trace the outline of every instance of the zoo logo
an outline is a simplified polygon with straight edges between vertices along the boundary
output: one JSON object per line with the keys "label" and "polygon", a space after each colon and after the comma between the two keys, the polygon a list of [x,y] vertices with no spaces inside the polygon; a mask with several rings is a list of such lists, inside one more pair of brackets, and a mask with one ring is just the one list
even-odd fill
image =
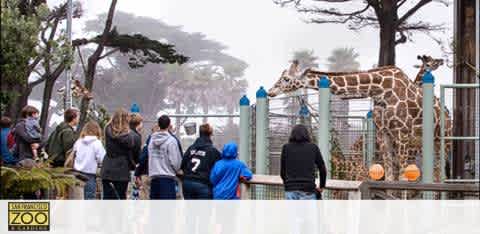
{"label": "zoo logo", "polygon": [[50,231],[50,202],[8,202],[8,231]]}

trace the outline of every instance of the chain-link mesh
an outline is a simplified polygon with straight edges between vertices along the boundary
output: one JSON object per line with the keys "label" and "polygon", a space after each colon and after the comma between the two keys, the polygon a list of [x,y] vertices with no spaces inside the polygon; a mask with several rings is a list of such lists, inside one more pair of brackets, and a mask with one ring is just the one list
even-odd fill
{"label": "chain-link mesh", "polygon": [[[252,184],[247,191],[248,195],[247,195],[250,200],[285,200],[285,195],[284,186],[281,184],[277,184],[273,185],[269,184]],[[324,190],[322,193],[322,198],[320,199],[327,200],[348,200],[349,198],[354,199],[352,196],[348,196],[351,191],[347,190],[342,190],[336,189],[338,190]],[[358,199],[360,198],[355,198]]]}
{"label": "chain-link mesh", "polygon": [[[239,130],[239,117],[198,117],[193,115],[186,117],[180,117],[170,116],[171,120],[173,126],[175,126],[174,130],[175,130],[174,134],[178,137],[182,144],[184,151],[192,144],[198,136],[199,126],[204,123],[209,123],[213,127],[214,131],[212,138],[213,143],[216,148],[221,151],[223,145],[231,141],[235,141],[238,145],[240,139],[239,138],[240,131]],[[157,124],[157,120],[144,120],[144,128],[142,132],[143,137],[141,138],[146,139],[149,134],[151,134],[151,129]],[[184,127],[186,123],[196,123],[196,131],[194,135],[188,135]]]}

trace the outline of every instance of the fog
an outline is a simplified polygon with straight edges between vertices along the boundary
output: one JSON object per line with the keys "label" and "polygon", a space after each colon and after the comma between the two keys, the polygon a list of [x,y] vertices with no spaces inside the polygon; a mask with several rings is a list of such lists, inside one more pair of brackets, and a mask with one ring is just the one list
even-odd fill
{"label": "fog", "polygon": [[[249,64],[245,76],[249,83],[247,94],[250,99],[254,101],[256,90],[261,86],[268,88],[278,79],[281,72],[288,67],[293,52],[300,49],[312,49],[319,58],[320,69],[325,69],[326,59],[334,48],[341,47],[352,47],[360,54],[359,61],[363,70],[371,68],[377,62],[379,38],[377,29],[369,28],[356,32],[348,30],[345,26],[338,24],[306,24],[301,15],[291,9],[279,7],[270,0],[244,0],[240,1],[228,0],[211,0],[199,1],[177,0],[145,0],[127,1],[118,1],[117,10],[126,12],[141,16],[146,16],[159,19],[171,25],[182,25],[187,32],[202,32],[209,38],[220,42],[229,47],[226,52],[245,61]],[[414,41],[397,46],[397,66],[403,69],[413,80],[418,70],[412,66],[419,63],[415,55],[426,54],[436,57],[442,57],[442,52],[435,42],[423,34],[413,36]],[[453,23],[453,4],[448,7],[434,3],[422,8],[414,18],[437,23],[445,23],[448,29],[443,39],[451,38]],[[73,28],[76,36],[80,36],[84,21],[108,10],[110,1],[88,1],[82,0],[84,11],[84,17],[80,20],[75,20]],[[452,69],[443,66],[434,72],[437,84],[452,83]],[[436,94],[439,95],[439,85],[436,85]],[[62,2],[57,0],[48,3]]]}

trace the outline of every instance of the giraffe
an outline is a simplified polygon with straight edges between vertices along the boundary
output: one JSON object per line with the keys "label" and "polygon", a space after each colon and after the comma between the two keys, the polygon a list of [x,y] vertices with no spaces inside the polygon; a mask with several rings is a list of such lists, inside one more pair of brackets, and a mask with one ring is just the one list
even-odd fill
{"label": "giraffe", "polygon": [[[368,169],[364,166],[363,159],[363,153],[364,141],[363,136],[360,136],[354,143],[350,148],[350,151],[353,152],[352,157],[348,161],[350,162],[344,162],[347,171],[353,174],[346,177],[353,178],[365,178],[368,173]],[[435,59],[430,56],[424,55],[418,55],[417,59],[421,60],[422,65],[416,65],[415,67],[420,69],[417,74],[414,83],[420,86],[421,84],[421,80],[427,69],[428,70],[433,71],[439,68],[443,63],[443,59]],[[381,148],[377,146],[384,144],[380,138],[376,140],[376,153]],[[403,173],[400,173],[401,176]]]}
{"label": "giraffe", "polygon": [[[376,127],[376,138],[382,143],[377,146],[381,154],[385,170],[385,180],[392,181],[398,179],[400,170],[416,159],[416,155],[421,152],[422,120],[422,89],[408,78],[402,70],[394,66],[386,66],[366,71],[354,72],[325,72],[313,69],[307,69],[299,76],[293,77],[288,75],[287,71],[283,72],[280,78],[268,92],[269,97],[273,97],[285,92],[291,92],[300,88],[305,88],[318,90],[317,82],[322,76],[327,76],[331,84],[330,89],[331,93],[343,99],[356,99],[369,97],[374,101],[373,116]],[[435,181],[440,181],[440,162],[439,157],[440,143],[439,139],[440,129],[439,117],[440,111],[440,105],[437,97],[434,101],[435,147],[435,164],[434,177]],[[446,136],[451,135],[451,126],[450,121],[446,121]],[[450,142],[446,143],[446,156],[451,148]],[[446,113],[446,120],[450,115]]]}
{"label": "giraffe", "polygon": [[423,75],[425,74],[426,70],[434,71],[444,64],[444,63],[443,59],[435,59],[430,56],[424,55],[419,55],[418,54],[417,59],[421,61],[423,63],[420,65],[416,65],[415,67],[420,69],[414,81],[415,84],[420,85],[421,85]]}

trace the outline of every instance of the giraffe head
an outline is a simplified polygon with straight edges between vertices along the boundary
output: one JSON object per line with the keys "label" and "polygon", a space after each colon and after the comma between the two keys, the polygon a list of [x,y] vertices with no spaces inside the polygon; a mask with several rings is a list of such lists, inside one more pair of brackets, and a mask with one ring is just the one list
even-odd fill
{"label": "giraffe head", "polygon": [[439,67],[443,65],[444,61],[443,59],[435,59],[430,56],[424,55],[420,56],[419,54],[417,57],[417,59],[421,60],[422,64],[423,65],[418,65],[415,67],[420,68],[423,70],[427,70],[427,69],[431,71],[438,69]]}
{"label": "giraffe head", "polygon": [[273,87],[268,90],[268,96],[273,97],[277,96],[277,95],[295,90],[301,85],[301,81],[295,77],[291,76],[287,70],[284,70],[281,75],[277,82],[273,85]]}

